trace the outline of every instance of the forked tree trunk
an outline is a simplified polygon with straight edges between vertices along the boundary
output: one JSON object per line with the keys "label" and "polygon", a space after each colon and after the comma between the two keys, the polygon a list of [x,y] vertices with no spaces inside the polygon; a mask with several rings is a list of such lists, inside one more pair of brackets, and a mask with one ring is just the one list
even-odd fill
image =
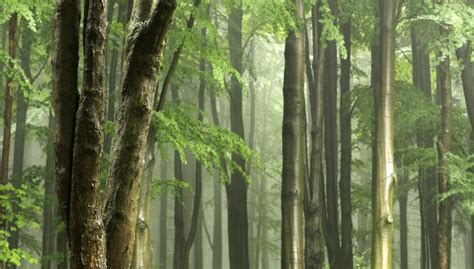
{"label": "forked tree trunk", "polygon": [[[290,30],[285,42],[285,66],[283,92],[284,100],[283,127],[282,126],[283,151],[282,190],[281,196],[282,208],[281,268],[304,268],[304,218],[303,220],[306,173],[305,162],[305,140],[306,124],[304,87],[305,62],[304,57],[305,49],[302,29]],[[294,17],[299,20],[302,20],[304,16],[304,5],[302,0],[294,0],[295,10]]]}
{"label": "forked tree trunk", "polygon": [[322,165],[323,151],[323,142],[324,104],[324,93],[323,89],[324,83],[324,68],[325,50],[320,41],[322,29],[322,24],[318,22],[320,15],[320,4],[318,1],[312,8],[312,24],[313,56],[312,69],[310,63],[310,51],[308,34],[306,38],[306,70],[309,86],[308,85],[311,114],[311,142],[308,187],[305,204],[305,268],[312,269],[319,269],[323,268],[324,262],[324,235],[322,227],[323,217],[322,217],[325,212],[323,204],[323,194],[324,190],[320,188],[323,178],[323,169]]}
{"label": "forked tree trunk", "polygon": [[384,269],[390,269],[392,265],[393,213],[392,202],[393,204],[393,191],[396,181],[394,162],[394,138],[393,134],[394,122],[393,98],[394,92],[395,33],[396,21],[396,10],[398,5],[398,1],[382,1],[379,2],[380,17],[379,56],[378,61],[380,61],[379,85],[374,90],[375,119],[375,146],[374,154],[375,160],[374,175],[372,191],[372,215],[373,219],[372,238],[371,268]]}

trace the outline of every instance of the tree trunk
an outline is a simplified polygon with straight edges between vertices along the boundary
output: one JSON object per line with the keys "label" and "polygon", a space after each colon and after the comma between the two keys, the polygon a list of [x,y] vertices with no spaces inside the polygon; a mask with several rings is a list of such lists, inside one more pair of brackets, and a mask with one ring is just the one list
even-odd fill
{"label": "tree trunk", "polygon": [[[43,209],[43,223],[42,246],[42,256],[41,269],[51,269],[51,257],[54,253],[55,226],[54,207],[54,166],[53,145],[48,143],[47,146],[45,170],[44,187],[45,187]],[[50,130],[54,130],[54,117],[52,113],[50,113],[49,118],[48,127]]]}
{"label": "tree trunk", "polygon": [[79,101],[79,105],[76,115],[76,130],[74,144],[71,191],[70,202],[71,207],[69,228],[71,232],[69,237],[72,256],[72,268],[82,268],[86,269],[97,268],[106,268],[105,232],[102,220],[100,185],[100,160],[103,148],[103,131],[105,104],[105,56],[106,2],[98,0],[91,0],[84,3],[85,12],[83,25],[84,57],[83,91]]}
{"label": "tree trunk", "polygon": [[[407,212],[408,208],[408,189],[401,189],[398,196],[399,204],[400,228],[400,268],[408,269],[408,216]],[[400,185],[405,187],[408,183],[408,180],[406,171],[402,167],[400,178]]]}
{"label": "tree trunk", "polygon": [[352,234],[353,227],[352,222],[351,182],[352,143],[351,106],[350,80],[351,78],[351,21],[350,20],[342,25],[342,29],[347,57],[346,59],[341,59],[341,70],[340,85],[341,89],[340,104],[340,131],[341,137],[340,184],[341,218],[341,255],[340,268],[349,269],[353,269]]}
{"label": "tree trunk", "polygon": [[[195,196],[199,196],[199,199],[195,200],[198,204],[192,205],[196,208],[197,206],[197,222],[195,234],[194,251],[194,269],[203,269],[203,214],[201,202],[202,188],[202,165],[200,161],[196,160],[195,177]],[[206,85],[203,77],[200,78],[199,88],[198,107],[201,112],[203,112],[198,115],[198,119],[201,123],[203,120],[203,114],[205,110],[205,89]],[[204,58],[201,58],[199,70],[202,73],[206,72],[206,62]],[[205,39],[206,36],[206,30],[202,28],[202,34]],[[194,215],[194,209],[193,212]]]}
{"label": "tree trunk", "polygon": [[[189,262],[186,256],[186,241],[185,232],[184,217],[184,193],[182,188],[178,188],[175,192],[174,207],[174,225],[175,227],[174,240],[173,269],[187,269],[189,266]],[[183,180],[182,163],[178,152],[176,150],[174,153],[174,175],[175,179],[179,180]]]}
{"label": "tree trunk", "polygon": [[[58,261],[57,265],[57,269],[68,269],[69,267],[68,244],[68,240],[65,228],[63,229],[57,233],[56,254],[59,254],[61,259]],[[61,217],[59,214],[56,216]]]}
{"label": "tree trunk", "polygon": [[[116,97],[115,93],[116,91],[117,73],[120,74],[118,71],[119,53],[120,51],[118,42],[115,40],[113,43],[113,49],[111,55],[109,76],[108,79],[108,96],[107,111],[106,120],[112,122],[114,121],[115,113],[115,107]],[[117,21],[123,25],[123,29],[126,29],[126,19],[127,3],[123,1],[120,1],[119,4],[117,17]],[[112,140],[111,135],[106,134],[105,138],[104,147],[104,153],[109,154],[111,149],[111,144]],[[109,14],[112,12],[109,10]]]}
{"label": "tree trunk", "polygon": [[[324,83],[324,68],[325,50],[320,41],[322,26],[319,22],[320,13],[319,4],[312,7],[312,22],[313,56],[312,69],[310,65],[309,46],[305,49],[307,62],[306,67],[309,86],[309,94],[311,113],[311,139],[310,170],[308,184],[309,188],[305,204],[305,267],[309,269],[319,269],[323,268],[324,262],[324,234],[322,228],[323,214],[325,214],[323,203],[322,203],[324,190],[320,188],[323,174],[322,160],[323,152],[323,142],[322,138],[324,118],[324,93],[323,89]],[[308,37],[306,43],[309,44]]]}
{"label": "tree trunk", "polygon": [[[4,122],[2,154],[2,159],[0,175],[0,179],[2,184],[8,184],[9,168],[10,145],[11,139],[12,111],[13,95],[13,77],[7,77],[7,86],[6,84],[4,99],[5,97],[4,108]],[[8,53],[11,60],[9,64],[11,68],[13,68],[13,64],[12,60],[15,59],[16,54],[17,42],[16,31],[17,33],[17,23],[18,19],[16,13],[11,15],[9,22],[9,30]]]}
{"label": "tree trunk", "polygon": [[[12,183],[15,188],[20,188],[23,179],[24,157],[26,130],[26,124],[28,104],[26,103],[24,92],[27,89],[19,88],[16,93],[16,126],[14,142],[13,170],[12,173]],[[22,70],[23,70],[27,78],[31,81],[30,57],[31,53],[31,32],[25,23],[25,25],[22,30],[21,43],[22,41],[21,58],[20,56]],[[20,230],[17,230],[12,232],[9,242],[10,244],[10,248],[15,249],[19,247]],[[17,266],[12,265],[8,267],[12,269],[18,268]],[[14,211],[18,211],[18,206],[14,205]]]}
{"label": "tree trunk", "polygon": [[[438,137],[437,145],[438,157],[438,194],[442,195],[449,190],[450,183],[448,165],[447,155],[450,150],[452,131],[453,108],[452,99],[451,79],[450,60],[449,56],[444,56],[443,60],[439,65],[437,69],[437,74],[439,81],[438,87],[441,94],[441,131]],[[437,241],[438,260],[437,269],[446,269],[450,268],[452,221],[452,198],[449,197],[438,202],[438,206],[439,218],[438,222]],[[445,34],[447,30],[440,27],[441,34]]]}
{"label": "tree trunk", "polygon": [[131,265],[135,235],[138,204],[146,141],[148,131],[150,124],[154,93],[161,64],[161,58],[164,48],[164,40],[177,4],[175,0],[160,1],[152,12],[150,18],[143,20],[147,13],[140,7],[136,12],[135,20],[147,22],[135,24],[134,34],[129,37],[126,51],[127,55],[124,67],[124,79],[122,80],[121,103],[117,116],[118,122],[113,142],[113,148],[109,167],[110,172],[108,180],[108,198],[106,213],[107,237],[107,263],[109,268],[120,269],[128,269]]}
{"label": "tree trunk", "polygon": [[[228,229],[230,269],[250,268],[249,257],[248,228],[247,195],[247,187],[245,181],[244,176],[238,172],[232,172],[230,182],[226,185],[228,212]],[[241,74],[243,73],[243,66],[242,61],[243,57],[242,34],[242,21],[243,17],[242,2],[239,0],[231,6],[228,24],[228,36],[230,60],[232,67]],[[231,76],[230,103],[231,130],[240,137],[245,140],[242,106],[242,87],[236,76]],[[233,161],[245,171],[245,162],[241,156],[237,155],[232,156]]]}
{"label": "tree trunk", "polygon": [[[324,78],[324,134],[324,146],[326,174],[326,206],[327,224],[326,244],[328,252],[329,265],[332,269],[337,268],[340,257],[340,244],[338,210],[338,159],[337,110],[337,51],[335,41],[329,41],[326,50]],[[337,4],[335,0],[330,0],[329,3],[333,16],[337,16]]]}
{"label": "tree trunk", "polygon": [[[420,205],[421,227],[421,268],[426,269],[432,268],[436,263],[436,230],[437,216],[435,199],[436,195],[436,173],[434,168],[423,168],[419,170],[419,189]],[[425,96],[430,102],[432,101],[431,88],[431,78],[430,61],[428,49],[418,37],[419,33],[423,30],[422,26],[412,22],[411,29],[412,51],[412,59],[413,67],[412,71],[413,81],[413,85],[418,89],[423,92]],[[417,146],[421,148],[430,148],[434,147],[433,138],[420,132],[417,136]],[[419,8],[413,5],[412,10]],[[417,1],[413,1],[413,4]]]}
{"label": "tree trunk", "polygon": [[[284,100],[283,126],[282,130],[283,144],[283,155],[282,188],[281,199],[282,205],[282,231],[281,264],[281,268],[304,268],[304,229],[304,221],[303,217],[304,205],[304,196],[306,176],[305,159],[305,141],[306,123],[304,89],[304,76],[305,72],[304,47],[303,31],[299,29],[289,31],[285,44],[285,66],[283,92]],[[294,3],[296,8],[294,14],[295,18],[302,20],[304,16],[304,8],[303,1],[299,0],[295,0]]]}
{"label": "tree trunk", "polygon": [[371,266],[371,268],[384,269],[390,269],[392,265],[393,216],[393,192],[396,182],[396,178],[394,166],[394,135],[393,137],[394,119],[393,101],[394,87],[395,35],[396,19],[396,10],[398,6],[398,1],[380,1],[380,27],[379,46],[380,50],[378,60],[380,64],[380,76],[378,80],[381,83],[374,89],[375,121],[375,166],[374,168],[375,176],[373,180],[372,195],[372,212],[373,216]]}
{"label": "tree trunk", "polygon": [[[212,269],[221,269],[223,261],[222,260],[223,253],[222,222],[222,187],[220,183],[220,178],[216,177],[213,184],[214,198],[214,215],[213,238]],[[220,126],[215,95],[211,93],[211,98],[210,98],[213,121],[215,126]]]}
{"label": "tree trunk", "polygon": [[[159,230],[159,253],[158,264],[159,268],[163,269],[167,268],[167,232],[168,209],[167,211],[168,203],[168,193],[166,189],[165,191],[161,193],[160,198],[160,218],[161,218]],[[167,167],[168,167],[166,159],[162,157],[161,166],[161,180],[163,181],[168,178],[168,171]]]}

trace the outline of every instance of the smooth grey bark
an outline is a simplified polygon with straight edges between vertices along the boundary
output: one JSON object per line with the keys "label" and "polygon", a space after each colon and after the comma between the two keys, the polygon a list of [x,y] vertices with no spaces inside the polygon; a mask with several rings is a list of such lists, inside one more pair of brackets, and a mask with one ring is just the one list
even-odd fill
{"label": "smooth grey bark", "polygon": [[[400,189],[398,196],[399,206],[400,228],[400,268],[404,268],[408,269],[408,209],[408,189]],[[408,176],[406,170],[402,167],[399,181],[401,186],[406,186],[408,183]]]}
{"label": "smooth grey bark", "polygon": [[375,120],[374,174],[372,192],[372,239],[371,268],[384,269],[388,269],[392,268],[393,212],[392,204],[393,200],[393,192],[396,182],[394,158],[394,112],[393,108],[395,48],[396,11],[398,6],[398,1],[379,1],[380,23],[378,60],[380,69],[377,86],[374,90]]}
{"label": "smooth grey bark", "polygon": [[[304,220],[303,216],[304,206],[304,198],[306,175],[305,153],[306,113],[305,109],[304,84],[305,64],[304,55],[305,49],[302,29],[290,30],[285,42],[285,66],[283,92],[284,100],[283,127],[282,125],[283,149],[282,191],[281,195],[282,203],[282,223],[281,268],[304,268]],[[295,7],[295,11],[294,15],[296,19],[302,20],[304,16],[304,8],[303,1],[299,0],[293,1]]]}

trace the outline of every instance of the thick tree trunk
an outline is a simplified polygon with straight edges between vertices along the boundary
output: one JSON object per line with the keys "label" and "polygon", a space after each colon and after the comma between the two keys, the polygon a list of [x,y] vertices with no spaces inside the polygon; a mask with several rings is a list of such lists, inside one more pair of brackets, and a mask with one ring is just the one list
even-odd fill
{"label": "thick tree trunk", "polygon": [[[220,183],[220,178],[218,177],[214,179],[213,187],[214,197],[214,214],[213,237],[213,242],[212,265],[212,269],[218,269],[222,268],[223,244],[222,232],[223,227],[222,222],[222,187]],[[210,101],[213,121],[215,126],[220,126],[215,95],[211,93]]]}
{"label": "thick tree trunk", "polygon": [[[51,269],[51,263],[50,259],[54,252],[55,227],[54,204],[53,200],[54,196],[54,160],[53,145],[51,144],[46,145],[47,149],[46,154],[45,173],[44,184],[45,189],[44,193],[43,214],[42,249],[42,258],[41,269]],[[50,130],[54,130],[54,117],[52,113],[50,113],[49,118],[48,127]]]}
{"label": "thick tree trunk", "polygon": [[[284,108],[282,133],[283,141],[283,156],[282,189],[281,197],[282,201],[282,235],[281,258],[281,268],[304,268],[304,219],[303,219],[306,173],[305,154],[305,140],[306,124],[304,88],[304,76],[305,72],[304,47],[303,31],[299,30],[290,30],[286,39],[285,46],[285,66],[283,92],[284,98]],[[298,19],[303,19],[304,15],[304,8],[303,1],[299,0],[295,0],[294,3],[296,8],[294,16]]]}
{"label": "thick tree trunk", "polygon": [[74,144],[72,176],[69,219],[70,236],[69,237],[72,256],[72,267],[88,269],[95,268],[106,268],[105,232],[102,219],[100,188],[100,160],[103,148],[103,131],[105,104],[105,54],[106,2],[101,0],[91,0],[84,3],[84,30],[83,34],[84,46],[84,85],[76,116],[76,130]]}
{"label": "thick tree trunk", "polygon": [[393,190],[396,183],[396,179],[394,163],[394,115],[393,104],[394,86],[395,37],[396,17],[396,10],[399,2],[395,0],[393,1],[380,1],[380,26],[379,47],[380,49],[378,61],[380,62],[379,87],[374,88],[375,119],[375,162],[372,195],[372,213],[373,217],[372,240],[371,268],[384,269],[390,269],[392,265],[393,213],[392,202],[393,204]]}
{"label": "thick tree trunk", "polygon": [[[323,139],[324,107],[324,93],[323,89],[324,83],[324,68],[325,50],[320,41],[322,26],[318,21],[319,15],[319,4],[312,7],[312,22],[313,56],[312,69],[310,65],[309,47],[306,47],[306,68],[309,85],[309,94],[311,113],[311,138],[310,169],[308,181],[308,187],[305,205],[305,268],[322,269],[324,264],[324,234],[322,228],[323,214],[325,214],[323,203],[322,203],[324,190],[320,188],[323,177],[322,156],[323,158]],[[307,44],[310,44],[307,37]]]}
{"label": "thick tree trunk", "polygon": [[[159,228],[159,253],[158,264],[159,268],[164,269],[168,268],[167,267],[167,232],[168,208],[167,210],[168,204],[168,193],[166,190],[160,194],[160,212],[159,216],[161,217]],[[160,172],[161,176],[161,180],[168,180],[168,171],[167,167],[168,167],[166,159],[162,157],[161,166],[161,170]]]}
{"label": "thick tree trunk", "polygon": [[340,130],[341,138],[340,183],[341,218],[341,255],[340,268],[349,269],[353,269],[352,234],[353,227],[352,222],[351,180],[352,145],[351,102],[350,88],[351,68],[351,22],[349,21],[342,25],[342,32],[344,37],[345,47],[347,54],[347,59],[341,59],[341,70],[340,85],[341,89],[340,104]]}
{"label": "thick tree trunk", "polygon": [[[145,23],[137,23],[132,35],[128,39],[121,95],[121,104],[117,116],[118,122],[114,138],[110,164],[110,172],[108,180],[108,198],[106,215],[107,235],[107,260],[109,268],[120,269],[126,269],[130,268],[135,238],[136,222],[145,149],[147,135],[150,124],[154,93],[161,64],[161,58],[164,48],[164,40],[177,4],[175,0],[167,0],[159,2]],[[142,19],[147,13],[140,8],[136,12],[138,20]]]}
{"label": "thick tree trunk", "polygon": [[[326,204],[327,228],[325,237],[330,268],[335,269],[341,260],[339,228],[338,191],[338,150],[337,117],[337,51],[335,41],[329,41],[326,50],[324,78],[324,127],[324,147],[326,175]],[[333,15],[337,16],[337,4],[335,0],[330,0],[329,4]]]}
{"label": "thick tree trunk", "polygon": [[[230,269],[250,268],[249,257],[248,228],[247,195],[247,187],[245,181],[244,176],[238,172],[232,172],[230,181],[226,187],[228,212],[228,227],[229,249]],[[238,72],[242,74],[243,70],[242,21],[243,17],[242,2],[239,0],[231,6],[228,24],[228,36],[230,60],[232,67]],[[245,139],[243,120],[242,103],[242,88],[238,79],[232,75],[230,94],[230,106],[231,130],[243,139]],[[232,157],[233,161],[245,171],[245,162],[241,156],[235,155]]]}

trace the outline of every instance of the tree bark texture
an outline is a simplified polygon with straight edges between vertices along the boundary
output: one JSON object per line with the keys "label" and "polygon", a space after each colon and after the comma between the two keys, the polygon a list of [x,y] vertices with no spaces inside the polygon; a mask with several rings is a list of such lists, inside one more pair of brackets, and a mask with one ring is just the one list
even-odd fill
{"label": "tree bark texture", "polygon": [[138,24],[127,40],[126,59],[124,65],[124,76],[121,89],[121,105],[117,113],[117,129],[114,137],[110,165],[110,172],[108,180],[108,199],[106,211],[108,268],[128,269],[131,262],[135,236],[136,222],[146,140],[151,118],[154,92],[157,82],[157,77],[161,66],[164,47],[164,40],[177,5],[175,0],[167,0],[159,2],[152,12],[150,18],[143,24]]}
{"label": "tree bark texture", "polygon": [[322,269],[324,264],[324,234],[322,228],[323,214],[325,214],[322,192],[325,191],[320,188],[323,177],[323,169],[322,165],[323,151],[323,140],[324,108],[324,93],[323,89],[324,83],[324,68],[325,50],[320,42],[322,26],[318,21],[320,16],[319,8],[319,4],[312,6],[312,22],[313,58],[312,67],[310,63],[309,51],[310,53],[309,43],[307,37],[306,58],[306,67],[309,86],[308,85],[311,114],[311,143],[308,185],[305,206],[305,268]]}
{"label": "tree bark texture", "polygon": [[[303,31],[299,30],[290,30],[285,42],[285,66],[283,92],[284,100],[283,127],[282,125],[283,149],[282,191],[281,195],[282,203],[282,225],[281,268],[304,268],[304,221],[303,217],[304,205],[304,196],[306,175],[305,160],[305,141],[306,123],[304,89],[304,83],[305,65],[304,54],[305,50],[304,46]],[[304,8],[303,1],[299,0],[295,0],[295,18],[302,21],[304,14]]]}
{"label": "tree bark texture", "polygon": [[396,10],[398,6],[398,1],[390,1],[380,0],[379,5],[380,11],[379,56],[378,60],[380,65],[379,82],[378,87],[374,88],[375,118],[375,146],[374,150],[375,164],[374,170],[375,176],[373,180],[372,195],[372,215],[373,219],[372,238],[371,268],[378,269],[390,269],[392,265],[393,213],[392,202],[393,204],[393,190],[396,183],[396,179],[394,163],[394,112],[393,108],[394,82],[395,40],[396,14]]}

